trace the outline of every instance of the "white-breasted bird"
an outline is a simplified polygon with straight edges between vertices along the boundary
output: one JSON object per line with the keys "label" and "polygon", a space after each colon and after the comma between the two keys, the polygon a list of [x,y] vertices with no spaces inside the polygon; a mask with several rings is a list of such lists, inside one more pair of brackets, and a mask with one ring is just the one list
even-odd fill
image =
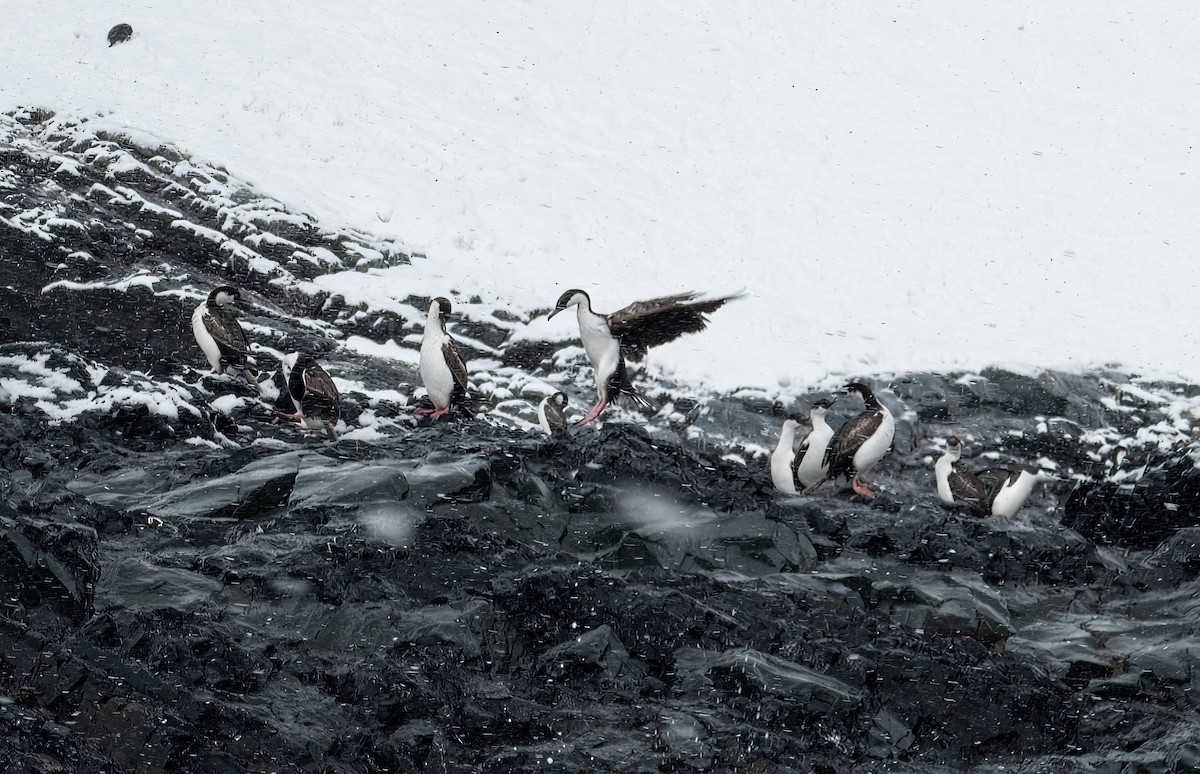
{"label": "white-breasted bird", "polygon": [[862,382],[851,382],[845,386],[845,393],[860,395],[866,406],[864,411],[848,420],[836,431],[827,450],[825,460],[828,466],[828,478],[834,480],[846,476],[850,477],[851,488],[858,494],[871,498],[876,494],[860,477],[871,471],[891,448],[895,430],[894,419],[889,409],[878,401],[872,390]]}
{"label": "white-breasted bird", "polygon": [[636,402],[652,408],[656,405],[633,387],[626,372],[625,359],[640,361],[652,347],[667,343],[684,334],[702,331],[708,323],[706,315],[718,309],[737,295],[711,299],[695,300],[698,294],[688,293],[635,302],[614,313],[604,314],[592,311],[589,295],[583,290],[571,289],[561,295],[550,318],[572,306],[576,306],[582,344],[595,371],[597,401],[577,424],[583,424],[596,418],[607,405],[626,395]]}
{"label": "white-breasted bird", "polygon": [[438,296],[431,301],[420,350],[420,371],[425,388],[434,407],[430,409],[416,409],[414,413],[430,415],[431,420],[436,420],[466,400],[468,387],[467,370],[457,343],[446,330],[446,322],[452,308],[449,300]]}
{"label": "white-breasted bird", "polygon": [[241,293],[236,287],[223,285],[213,289],[205,301],[196,307],[191,318],[193,334],[210,365],[217,374],[223,374],[229,369],[235,370],[262,395],[262,389],[252,369],[256,362],[250,354],[250,342],[230,304],[241,299]]}
{"label": "white-breasted bird", "polygon": [[1002,468],[989,468],[976,474],[955,468],[962,455],[962,444],[956,436],[950,436],[947,440],[947,450],[935,464],[935,476],[939,498],[942,502],[950,505],[965,504],[978,516],[996,515],[1012,519],[1024,504],[1038,483],[1056,480],[1056,475],[1040,470],[1034,471],[1023,469],[1015,471]]}

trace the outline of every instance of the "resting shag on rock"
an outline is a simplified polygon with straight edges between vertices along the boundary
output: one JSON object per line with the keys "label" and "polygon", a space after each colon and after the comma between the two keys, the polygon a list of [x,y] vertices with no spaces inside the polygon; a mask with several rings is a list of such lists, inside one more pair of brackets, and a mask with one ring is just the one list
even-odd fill
{"label": "resting shag on rock", "polygon": [[446,323],[452,307],[450,301],[443,297],[437,297],[431,302],[420,351],[420,371],[423,382],[433,405],[433,409],[417,408],[414,413],[430,415],[431,420],[436,420],[466,400],[468,387],[467,370],[457,343],[446,330]]}
{"label": "resting shag on rock", "polygon": [[889,409],[881,404],[868,386],[859,382],[852,382],[845,387],[846,393],[859,395],[867,406],[864,411],[848,420],[834,434],[827,451],[825,461],[828,467],[828,479],[836,479],[849,475],[851,486],[856,493],[872,499],[876,494],[860,477],[870,472],[886,454],[890,450],[895,430],[894,419]]}
{"label": "resting shag on rock", "polygon": [[656,404],[633,387],[626,372],[625,359],[641,361],[651,347],[667,343],[684,334],[703,331],[708,321],[706,316],[737,296],[698,300],[694,292],[635,302],[612,314],[601,314],[592,310],[589,296],[584,290],[572,289],[562,294],[549,318],[572,306],[577,307],[577,314],[583,346],[595,371],[597,401],[577,424],[583,424],[596,418],[608,404],[615,403],[622,394],[629,396],[635,402],[653,409]]}
{"label": "resting shag on rock", "polygon": [[206,301],[197,306],[191,318],[194,337],[205,355],[210,365],[217,374],[224,374],[228,368],[236,370],[262,395],[262,388],[251,368],[256,363],[250,355],[250,342],[235,313],[230,307],[230,303],[240,300],[240,290],[228,285],[222,285],[212,290]]}
{"label": "resting shag on rock", "polygon": [[283,358],[282,370],[289,394],[296,410],[293,414],[281,413],[282,417],[299,422],[301,434],[307,435],[317,428],[324,427],[331,442],[337,440],[335,427],[340,418],[340,402],[338,390],[329,375],[309,353],[293,352]]}

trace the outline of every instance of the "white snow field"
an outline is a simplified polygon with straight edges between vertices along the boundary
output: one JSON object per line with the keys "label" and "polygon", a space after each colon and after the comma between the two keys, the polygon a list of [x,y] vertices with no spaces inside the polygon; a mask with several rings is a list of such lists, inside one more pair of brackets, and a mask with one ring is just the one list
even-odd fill
{"label": "white snow field", "polygon": [[[332,225],[349,225],[402,241],[428,257],[405,267],[329,279],[331,286],[361,283],[363,296],[450,291],[523,312],[550,307],[565,288],[584,287],[602,312],[651,295],[695,289],[715,293],[745,289],[747,297],[715,313],[710,330],[652,352],[651,368],[712,388],[806,386],[843,374],[962,369],[1014,362],[1061,369],[1116,362],[1137,373],[1175,375],[1200,383],[1197,335],[1200,96],[1200,11],[1191,3],[958,2],[852,3],[688,0],[364,2],[75,2],[6,2],[4,52],[0,56],[0,111],[26,105],[100,119],[96,124],[169,141]],[[134,26],[133,40],[109,49],[106,31],[120,21]],[[573,316],[562,315],[530,333],[573,333]]]}

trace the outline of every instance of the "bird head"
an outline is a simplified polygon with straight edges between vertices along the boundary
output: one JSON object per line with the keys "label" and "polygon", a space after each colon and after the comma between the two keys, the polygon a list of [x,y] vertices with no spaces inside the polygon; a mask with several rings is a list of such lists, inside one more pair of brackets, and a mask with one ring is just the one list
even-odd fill
{"label": "bird head", "polygon": [[551,403],[561,408],[565,408],[568,402],[568,396],[563,392],[555,392],[549,399]]}
{"label": "bird head", "polygon": [[833,406],[833,401],[826,399],[820,399],[814,403],[810,410],[810,416],[817,418],[822,418],[826,416],[829,410]]}
{"label": "bird head", "polygon": [[211,291],[208,297],[208,304],[218,306],[224,306],[232,302],[240,301],[241,295],[240,291],[235,287],[228,285],[223,285],[215,288]]}
{"label": "bird head", "polygon": [[590,301],[589,297],[585,291],[577,289],[572,289],[563,293],[558,300],[555,308],[546,318],[548,319],[552,318],[560,312],[572,306],[577,306],[581,304],[590,305]]}
{"label": "bird head", "polygon": [[783,426],[786,428],[794,429],[808,422],[808,417],[802,413],[796,412],[787,415]]}
{"label": "bird head", "polygon": [[962,445],[960,441],[957,437],[952,435],[947,438],[947,453],[950,457],[952,461],[956,461],[961,458],[962,450]]}
{"label": "bird head", "polygon": [[437,321],[441,323],[444,329],[445,324],[450,318],[452,310],[451,302],[446,297],[436,297],[430,302],[429,313],[429,317],[431,321]]}

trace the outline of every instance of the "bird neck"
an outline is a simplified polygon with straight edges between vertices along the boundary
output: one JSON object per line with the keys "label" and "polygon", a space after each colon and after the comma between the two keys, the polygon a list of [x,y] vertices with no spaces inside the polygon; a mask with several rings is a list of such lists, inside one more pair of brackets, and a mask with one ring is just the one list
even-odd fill
{"label": "bird neck", "polygon": [[949,477],[953,470],[953,466],[955,459],[950,452],[946,452],[938,460],[935,464],[935,476],[939,498],[946,503],[951,505],[954,501],[954,496],[949,484]]}

